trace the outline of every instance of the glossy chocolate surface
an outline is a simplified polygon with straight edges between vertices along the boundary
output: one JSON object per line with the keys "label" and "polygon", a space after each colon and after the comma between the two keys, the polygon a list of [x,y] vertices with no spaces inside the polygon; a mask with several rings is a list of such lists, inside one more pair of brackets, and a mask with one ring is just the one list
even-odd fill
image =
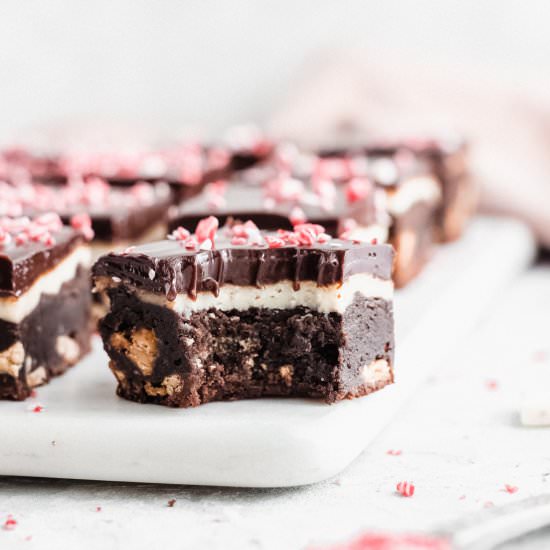
{"label": "glossy chocolate surface", "polygon": [[[243,171],[227,181],[224,191],[216,194],[211,184],[199,195],[186,201],[169,213],[169,230],[179,226],[194,227],[199,220],[212,213],[219,218],[222,224],[229,218],[240,220],[253,220],[261,229],[272,230],[279,228],[292,229],[292,220],[293,212],[297,207],[303,214],[307,222],[323,225],[330,236],[338,236],[342,233],[344,221],[350,219],[362,226],[368,226],[379,222],[376,200],[376,189],[371,180],[364,180],[365,196],[351,200],[345,191],[352,177],[339,181],[321,176],[316,180],[309,167],[305,168],[296,166],[287,171],[277,166],[274,160],[251,169]],[[299,192],[286,194],[283,190],[286,180],[302,188]]]}
{"label": "glossy chocolate surface", "polygon": [[[199,291],[210,291],[216,295],[222,284],[260,287],[267,284],[291,280],[297,289],[301,281],[314,281],[321,286],[341,283],[353,274],[367,273],[382,279],[391,279],[393,248],[388,245],[377,245],[333,239],[323,244],[317,243],[311,246],[287,245],[277,248],[269,248],[268,244],[250,245],[232,245],[230,239],[225,237],[222,230],[218,234],[213,250],[188,251],[179,241],[166,240],[135,247],[126,253],[105,255],[96,262],[92,271],[95,278],[108,277],[123,281],[138,288],[163,295],[172,300],[180,293],[185,293],[194,298]],[[277,235],[273,233],[262,232],[262,237]]]}
{"label": "glossy chocolate surface", "polygon": [[17,297],[27,290],[40,276],[53,268],[64,258],[78,246],[84,242],[82,234],[69,227],[64,227],[52,234],[55,240],[54,244],[48,244],[30,241],[24,244],[18,244],[13,240],[8,244],[0,248],[0,297],[12,296]]}

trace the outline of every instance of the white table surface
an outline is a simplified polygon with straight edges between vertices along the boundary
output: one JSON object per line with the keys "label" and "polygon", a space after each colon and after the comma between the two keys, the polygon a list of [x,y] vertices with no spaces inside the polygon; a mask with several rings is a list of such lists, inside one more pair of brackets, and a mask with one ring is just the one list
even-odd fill
{"label": "white table surface", "polygon": [[[14,478],[0,478],[0,524],[11,513],[18,523],[13,531],[0,530],[0,548],[80,549],[99,548],[297,549],[346,540],[364,530],[426,530],[469,512],[481,510],[489,502],[499,504],[550,491],[550,428],[523,428],[516,414],[526,379],[537,380],[538,387],[547,382],[550,369],[550,265],[535,267],[520,278],[467,341],[459,341],[436,373],[420,389],[389,426],[346,471],[332,480],[308,487],[270,490],[232,489]],[[410,500],[397,496],[394,490],[397,481],[413,481],[417,491]],[[522,544],[522,548],[548,548],[547,540]],[[509,494],[502,490],[505,483],[519,487],[518,493]],[[402,449],[402,456],[387,456],[387,449]],[[173,507],[166,506],[170,499],[177,499]]]}

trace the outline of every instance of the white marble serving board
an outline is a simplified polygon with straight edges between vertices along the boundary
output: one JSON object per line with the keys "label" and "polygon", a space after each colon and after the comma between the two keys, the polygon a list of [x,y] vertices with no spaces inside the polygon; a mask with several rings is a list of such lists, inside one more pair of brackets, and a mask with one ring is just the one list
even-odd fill
{"label": "white marble serving board", "polygon": [[[208,404],[195,409],[179,410],[127,402],[115,396],[115,382],[106,365],[106,357],[97,338],[92,354],[66,375],[39,389],[37,397],[22,403],[0,402],[0,475],[16,475],[82,479],[254,487],[278,487],[308,484],[329,478],[342,470],[361,453],[423,379],[433,371],[444,357],[446,349],[464,337],[475,325],[486,308],[518,273],[530,263],[534,250],[533,240],[527,229],[518,223],[505,220],[481,218],[475,221],[462,241],[440,247],[422,276],[396,296],[396,384],[365,398],[329,406],[313,400],[297,399],[266,399]],[[44,406],[42,412],[32,412],[36,405]]]}

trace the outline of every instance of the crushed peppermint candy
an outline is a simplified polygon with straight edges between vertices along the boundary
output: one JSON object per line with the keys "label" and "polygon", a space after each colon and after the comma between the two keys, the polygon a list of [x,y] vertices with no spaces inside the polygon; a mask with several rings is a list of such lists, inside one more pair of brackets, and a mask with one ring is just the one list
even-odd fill
{"label": "crushed peppermint candy", "polygon": [[508,493],[510,494],[514,494],[519,491],[519,487],[508,484],[505,484],[503,490]]}
{"label": "crushed peppermint candy", "polygon": [[311,550],[452,550],[451,542],[446,538],[438,536],[420,534],[366,533],[355,539],[347,543],[328,546],[311,548]]}
{"label": "crushed peppermint candy", "polygon": [[197,249],[199,245],[198,241],[193,237],[191,237],[186,240],[184,244],[186,249],[189,250],[197,250]]}
{"label": "crushed peppermint candy", "polygon": [[389,449],[386,453],[387,455],[394,456],[399,456],[402,454],[402,450],[396,449]]}
{"label": "crushed peppermint candy", "polygon": [[166,237],[170,240],[182,241],[186,241],[190,236],[190,232],[186,229],[180,226],[173,231]]}
{"label": "crushed peppermint candy", "polygon": [[17,525],[17,520],[15,520],[11,514],[9,514],[4,522],[2,526],[3,530],[9,531],[14,530]]}
{"label": "crushed peppermint candy", "polygon": [[372,183],[366,178],[361,178],[357,177],[350,180],[347,184],[345,190],[346,198],[349,203],[354,203],[359,201],[365,198],[372,192],[373,188]]}
{"label": "crushed peppermint candy", "polygon": [[299,201],[303,196],[305,189],[302,181],[287,175],[282,175],[267,182],[264,187],[265,197],[271,199],[276,203],[288,201]]}
{"label": "crushed peppermint candy", "polygon": [[406,497],[411,497],[413,496],[415,491],[415,487],[413,483],[406,481],[400,481],[396,486],[396,490],[401,496]]}
{"label": "crushed peppermint candy", "polygon": [[26,216],[15,218],[4,217],[0,219],[0,249],[5,248],[13,244],[17,247],[32,242],[41,243],[48,247],[55,245],[56,241],[54,234],[63,228],[63,224],[59,216],[51,211],[38,216],[32,221]]}
{"label": "crushed peppermint candy", "polygon": [[232,236],[231,243],[233,245],[246,245],[248,241],[246,237],[234,236],[233,238]]}
{"label": "crushed peppermint candy", "polygon": [[336,186],[332,180],[323,178],[313,178],[312,183],[313,189],[319,200],[319,206],[326,211],[330,212],[334,209],[336,196],[337,195]]}
{"label": "crushed peppermint candy", "polygon": [[213,216],[208,217],[200,220],[197,225],[195,232],[196,239],[200,244],[208,240],[211,242],[211,247],[213,247],[217,230],[219,226],[219,220]]}
{"label": "crushed peppermint candy", "polygon": [[[216,249],[216,238],[221,235],[234,246],[266,246],[272,249],[293,246],[311,246],[329,243],[333,238],[322,225],[310,223],[297,223],[292,230],[282,229],[266,233],[260,230],[252,220],[232,222],[232,220],[219,231],[219,220],[213,216],[199,220],[195,233],[191,234],[184,227],[179,227],[167,235],[167,239],[179,242],[187,250],[195,252],[201,250],[207,251]],[[154,278],[154,271],[151,270],[149,277]],[[334,242],[334,247],[341,243]]]}
{"label": "crushed peppermint candy", "polygon": [[94,232],[92,228],[92,224],[90,216],[86,213],[79,213],[81,214],[76,214],[71,217],[70,222],[71,226],[75,229],[81,232],[86,240],[88,241],[92,240],[94,236]]}
{"label": "crushed peppermint candy", "polygon": [[291,211],[289,217],[290,223],[291,221],[292,226],[297,226],[295,225],[303,224],[307,222],[307,218],[305,213],[301,207],[295,206]]}
{"label": "crushed peppermint candy", "polygon": [[282,238],[278,237],[271,236],[267,235],[269,236],[265,236],[265,240],[269,248],[281,248],[285,246],[285,242]]}

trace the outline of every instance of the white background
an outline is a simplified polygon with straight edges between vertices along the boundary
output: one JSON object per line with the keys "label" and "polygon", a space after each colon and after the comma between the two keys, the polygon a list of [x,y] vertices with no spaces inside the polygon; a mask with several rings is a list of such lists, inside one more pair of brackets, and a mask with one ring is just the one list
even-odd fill
{"label": "white background", "polygon": [[226,125],[248,119],[261,119],[277,104],[305,60],[333,49],[351,48],[365,50],[377,60],[390,53],[409,61],[447,63],[468,69],[475,67],[518,82],[536,79],[547,83],[550,54],[550,3],[546,0],[424,0],[408,1],[386,0],[280,0],[271,2],[255,0],[216,1],[212,0],[101,0],[90,2],[67,0],[2,0],[0,7],[0,139],[27,128],[72,119],[87,120],[116,119],[172,129],[191,124],[201,124],[215,131]]}

